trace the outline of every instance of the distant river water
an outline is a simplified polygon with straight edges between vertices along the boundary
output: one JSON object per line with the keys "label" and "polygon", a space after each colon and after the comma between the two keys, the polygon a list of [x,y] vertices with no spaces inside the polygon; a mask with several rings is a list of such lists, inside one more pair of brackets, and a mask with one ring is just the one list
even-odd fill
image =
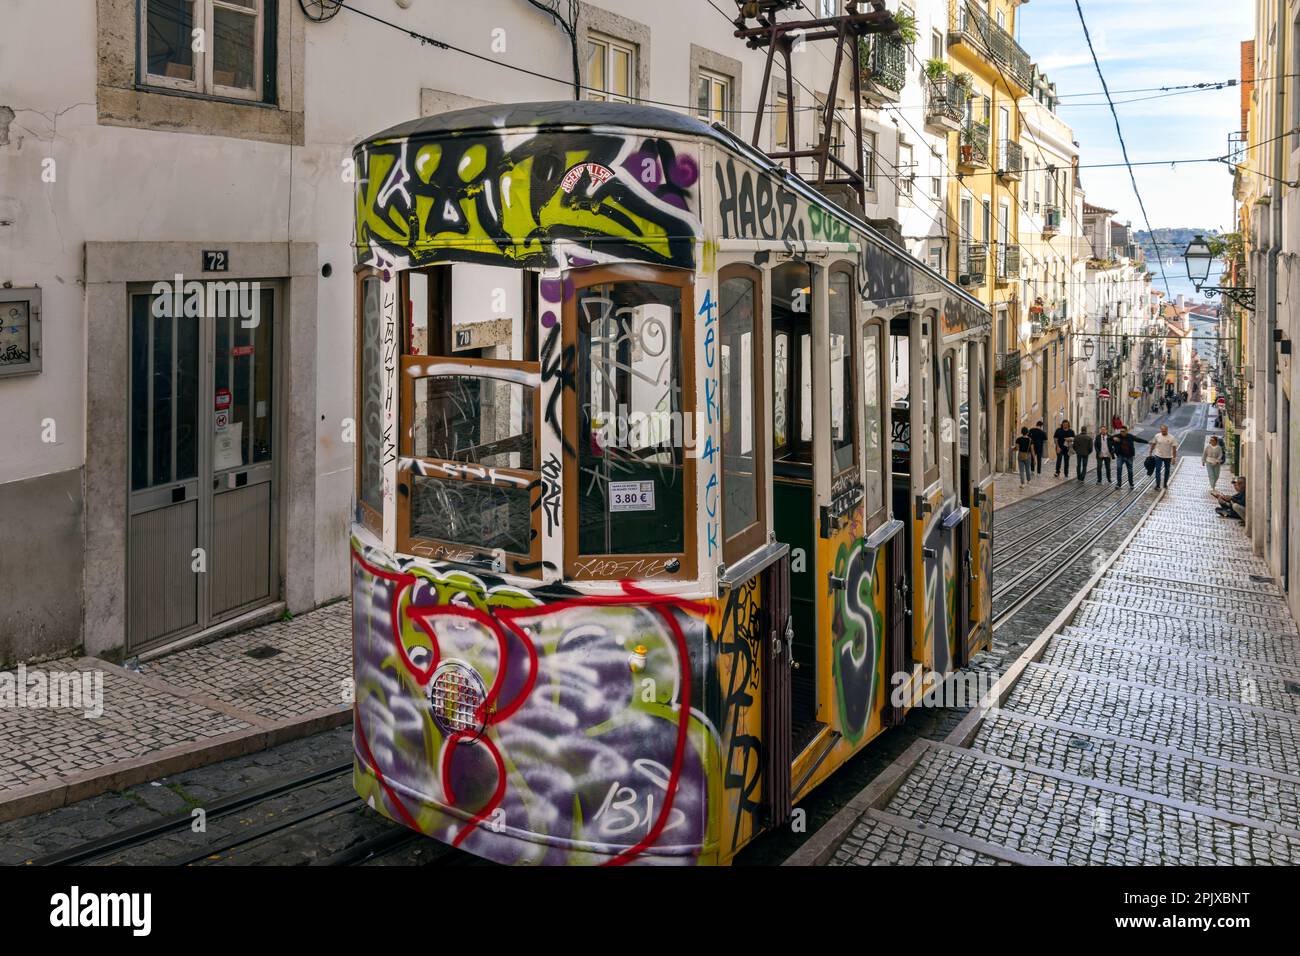
{"label": "distant river water", "polygon": [[[1166,291],[1164,278],[1168,280],[1168,289],[1166,301],[1172,301],[1177,295],[1181,294],[1194,301],[1217,303],[1218,299],[1209,299],[1197,292],[1187,274],[1185,261],[1181,256],[1176,258],[1165,257],[1163,265],[1163,279],[1160,266],[1154,259],[1148,260],[1148,265],[1153,273],[1152,288],[1158,291]],[[1207,285],[1218,285],[1222,272],[1222,265],[1216,262],[1211,270]]]}

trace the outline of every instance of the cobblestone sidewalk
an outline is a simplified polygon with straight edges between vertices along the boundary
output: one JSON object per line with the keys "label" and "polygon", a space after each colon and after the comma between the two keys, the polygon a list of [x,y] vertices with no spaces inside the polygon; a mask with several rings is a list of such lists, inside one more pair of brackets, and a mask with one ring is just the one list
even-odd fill
{"label": "cobblestone sidewalk", "polygon": [[829,861],[831,865],[1288,864],[1300,863],[1300,635],[1263,562],[1252,554],[1239,522],[1215,515],[1204,468],[1190,455],[1178,469],[1166,494],[1063,629],[1048,639],[1037,659],[1027,665],[1001,708],[988,712],[972,734],[943,743],[918,741],[873,790],[858,821]]}
{"label": "cobblestone sidewalk", "polygon": [[99,793],[258,750],[292,738],[347,723],[350,718],[350,613],[347,601],[151,660],[135,671],[90,658],[69,658],[0,673],[0,821],[50,809]]}

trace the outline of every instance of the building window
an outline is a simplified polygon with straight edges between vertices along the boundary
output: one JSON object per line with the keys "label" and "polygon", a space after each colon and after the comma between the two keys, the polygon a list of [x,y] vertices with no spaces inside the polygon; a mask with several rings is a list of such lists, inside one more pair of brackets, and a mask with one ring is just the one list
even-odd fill
{"label": "building window", "polygon": [[938,272],[943,272],[944,251],[944,247],[942,243],[933,243],[929,246],[927,264],[933,269]]}
{"label": "building window", "polygon": [[730,116],[732,91],[732,82],[730,78],[723,75],[700,70],[697,91],[697,109],[699,118],[707,122],[718,122],[728,126],[732,125]]}
{"label": "building window", "polygon": [[944,39],[941,31],[936,29],[932,31],[932,44],[931,55],[932,59],[941,60],[945,59]]}
{"label": "building window", "polygon": [[910,198],[912,195],[913,185],[915,178],[915,166],[913,156],[913,147],[909,144],[899,141],[898,188],[900,197]]}
{"label": "building window", "polygon": [[875,167],[877,134],[869,131],[864,131],[862,135],[864,188],[868,191],[875,191]]}
{"label": "building window", "polygon": [[33,288],[0,289],[0,377],[41,371],[41,290]]}
{"label": "building window", "polygon": [[778,93],[775,100],[773,122],[773,136],[774,148],[780,150],[786,150],[790,149],[789,122],[789,115],[787,111],[789,107],[788,97],[784,94]]}
{"label": "building window", "polygon": [[819,0],[819,15],[822,17],[833,17],[838,15],[838,0]]}
{"label": "building window", "polygon": [[266,0],[145,0],[141,21],[139,79],[148,85],[230,98],[257,100],[263,99],[269,58]]}
{"label": "building window", "polygon": [[930,179],[931,189],[930,189],[932,197],[937,199],[941,198],[942,182],[941,177],[937,176],[932,176]]}
{"label": "building window", "polygon": [[634,80],[636,61],[636,46],[593,33],[588,38],[587,95],[588,100],[631,102],[635,95]]}

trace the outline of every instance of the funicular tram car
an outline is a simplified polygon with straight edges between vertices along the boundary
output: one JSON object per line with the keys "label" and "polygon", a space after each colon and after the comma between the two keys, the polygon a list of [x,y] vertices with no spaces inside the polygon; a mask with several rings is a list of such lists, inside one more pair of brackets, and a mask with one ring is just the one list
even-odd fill
{"label": "funicular tram car", "polygon": [[480,107],[412,121],[378,134],[356,147],[357,489],[351,548],[355,689],[355,789],[391,819],[498,863],[726,863],[755,835],[786,822],[800,799],[915,704],[924,675],[948,672],[989,641],[992,496],[988,418],[991,372],[988,310],[725,130],[666,110],[624,104],[560,102]]}

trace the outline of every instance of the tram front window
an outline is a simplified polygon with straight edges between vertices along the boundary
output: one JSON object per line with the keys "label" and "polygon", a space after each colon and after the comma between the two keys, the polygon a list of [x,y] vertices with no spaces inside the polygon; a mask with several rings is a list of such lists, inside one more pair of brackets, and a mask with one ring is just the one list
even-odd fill
{"label": "tram front window", "polygon": [[[609,281],[581,287],[575,292],[578,406],[575,439],[579,472],[577,476],[577,539],[579,555],[673,555],[685,552],[685,463],[681,341],[682,287],[648,281]],[[579,562],[575,571],[607,564]]]}
{"label": "tram front window", "polygon": [[537,422],[540,376],[534,336],[536,274],[516,269],[467,264],[443,265],[401,273],[398,289],[401,308],[400,413],[398,427],[397,521],[399,550],[417,556],[493,566],[498,570],[535,575],[539,559]]}

